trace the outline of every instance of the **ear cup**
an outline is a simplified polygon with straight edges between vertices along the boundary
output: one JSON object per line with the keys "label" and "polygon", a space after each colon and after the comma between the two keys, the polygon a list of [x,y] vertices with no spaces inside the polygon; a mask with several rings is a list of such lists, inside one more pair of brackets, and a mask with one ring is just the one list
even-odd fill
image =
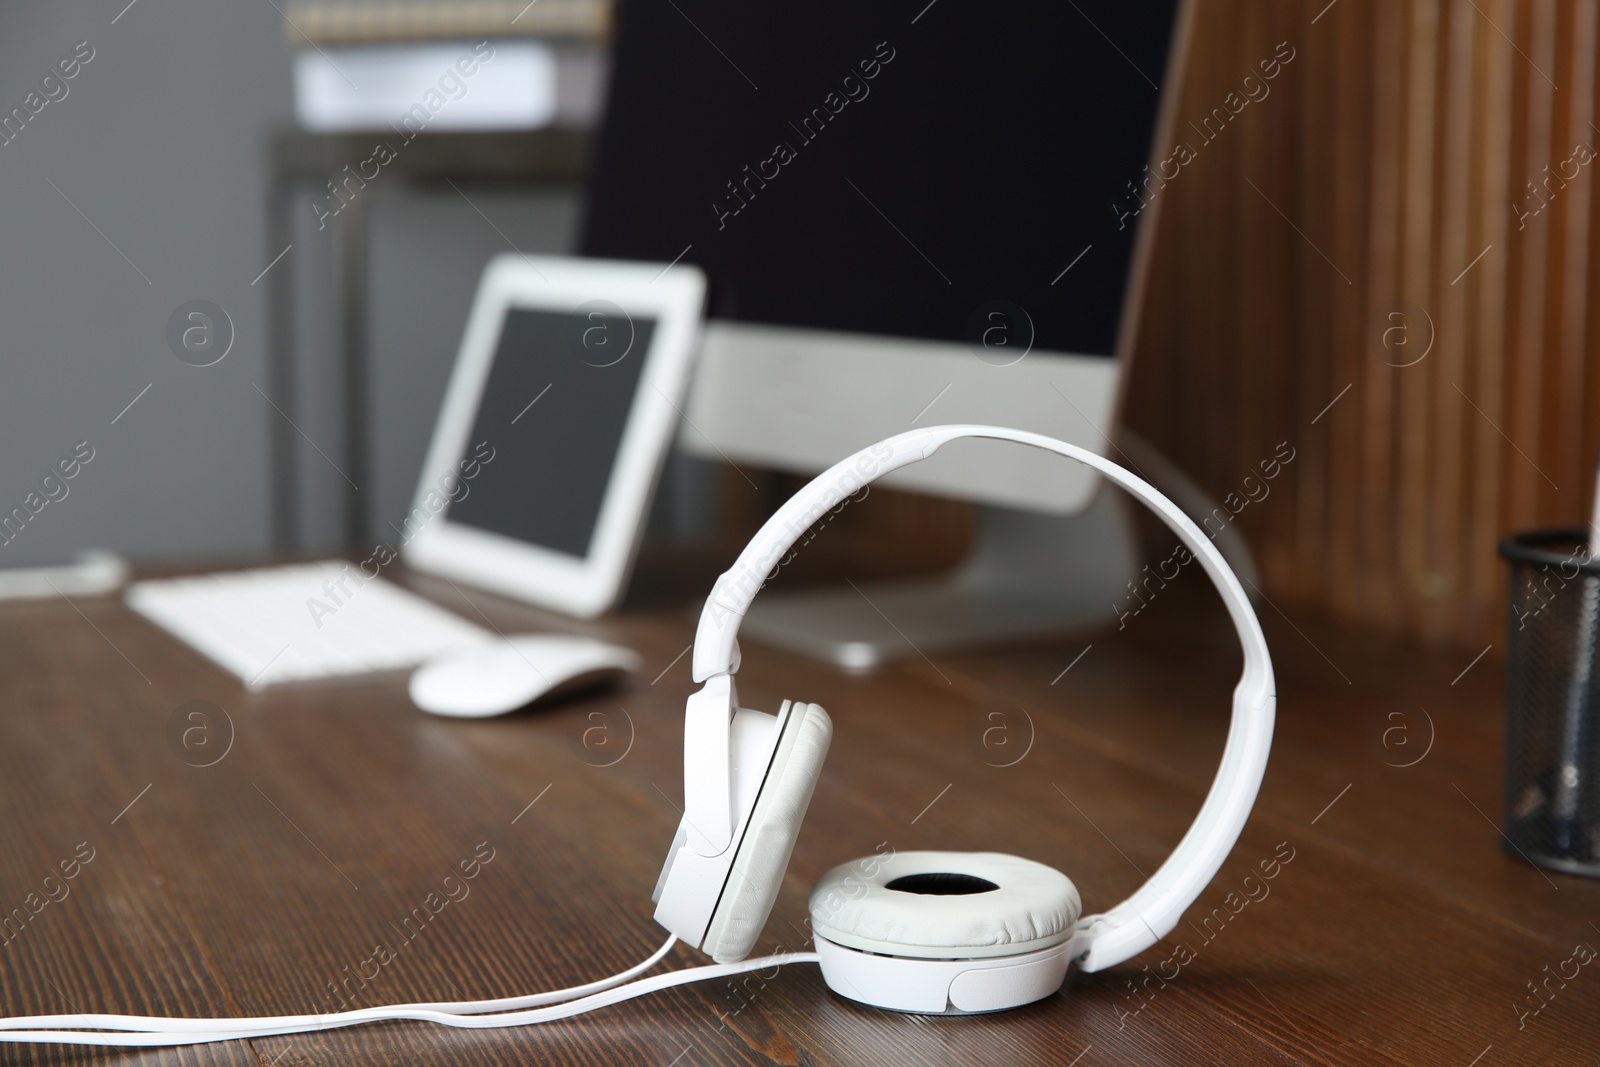
{"label": "ear cup", "polygon": [[833,724],[820,705],[795,704],[791,708],[771,764],[736,854],[729,877],[706,931],[703,947],[718,963],[736,962],[747,958],[770,914],[831,741]]}
{"label": "ear cup", "polygon": [[841,946],[884,955],[937,959],[972,959],[1027,953],[1068,940],[1081,913],[1081,899],[1073,883],[1062,873],[1043,864],[1005,854],[920,851],[871,856],[832,869],[819,882],[809,898],[813,933]]}

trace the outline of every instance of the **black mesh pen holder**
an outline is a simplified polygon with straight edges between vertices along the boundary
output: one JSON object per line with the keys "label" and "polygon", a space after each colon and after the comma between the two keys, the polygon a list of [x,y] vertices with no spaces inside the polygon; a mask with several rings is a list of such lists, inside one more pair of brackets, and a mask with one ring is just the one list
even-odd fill
{"label": "black mesh pen holder", "polygon": [[1541,866],[1600,878],[1600,668],[1595,655],[1600,642],[1600,561],[1590,560],[1586,530],[1549,530],[1509,537],[1499,545],[1500,554],[1510,562],[1510,592],[1505,825],[1508,851]]}

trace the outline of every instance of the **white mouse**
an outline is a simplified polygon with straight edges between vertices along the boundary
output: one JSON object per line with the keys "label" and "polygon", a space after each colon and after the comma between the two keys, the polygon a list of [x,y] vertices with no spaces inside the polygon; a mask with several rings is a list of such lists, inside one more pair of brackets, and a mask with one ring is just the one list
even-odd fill
{"label": "white mouse", "polygon": [[511,712],[541,699],[572,692],[638,670],[641,660],[634,651],[589,638],[567,635],[539,634],[514,636],[440,656],[419,667],[410,678],[409,693],[414,703],[425,712],[452,717],[487,717]]}

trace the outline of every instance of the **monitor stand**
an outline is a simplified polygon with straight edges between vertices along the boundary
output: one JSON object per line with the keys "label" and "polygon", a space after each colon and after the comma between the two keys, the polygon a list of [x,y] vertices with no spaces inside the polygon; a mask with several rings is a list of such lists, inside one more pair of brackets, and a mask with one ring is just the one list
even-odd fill
{"label": "monitor stand", "polygon": [[1071,628],[1102,625],[1115,619],[1139,570],[1138,536],[1123,493],[1102,490],[1086,511],[1068,517],[981,505],[977,543],[967,560],[953,573],[930,580],[866,583],[767,595],[756,599],[740,630],[748,638],[848,668],[869,668],[890,660],[1041,636]]}

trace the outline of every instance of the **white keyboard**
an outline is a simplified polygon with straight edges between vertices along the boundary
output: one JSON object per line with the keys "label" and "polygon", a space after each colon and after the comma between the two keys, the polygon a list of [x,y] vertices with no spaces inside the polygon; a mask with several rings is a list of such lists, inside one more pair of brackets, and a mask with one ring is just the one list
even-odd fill
{"label": "white keyboard", "polygon": [[339,679],[412,668],[438,654],[486,642],[495,635],[381,578],[365,578],[353,563],[330,561],[134,583],[126,592],[126,604],[233,674],[252,690],[289,683]]}

